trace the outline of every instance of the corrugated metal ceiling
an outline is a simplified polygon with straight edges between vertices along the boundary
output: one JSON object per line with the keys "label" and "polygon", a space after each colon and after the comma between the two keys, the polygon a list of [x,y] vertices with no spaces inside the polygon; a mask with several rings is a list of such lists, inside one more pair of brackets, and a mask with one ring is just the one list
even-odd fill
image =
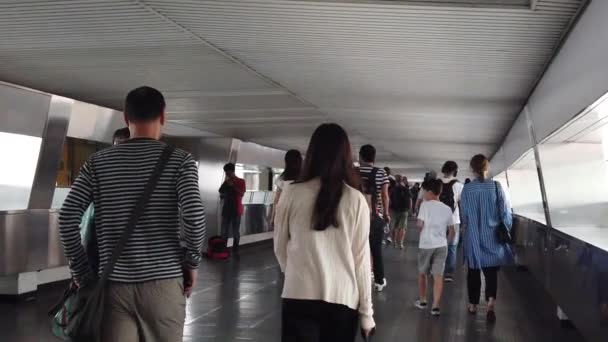
{"label": "corrugated metal ceiling", "polygon": [[159,87],[168,94],[170,119],[185,125],[283,148],[304,147],[311,130],[320,122],[330,120],[344,124],[354,137],[355,144],[370,142],[379,146],[384,160],[435,167],[445,159],[466,160],[474,152],[492,153],[509,127],[582,1],[578,0],[534,0],[535,9],[508,7],[460,6],[382,1],[288,1],[284,0],[218,1],[175,0],[121,1],[32,1],[0,0],[0,79],[117,108],[127,90],[143,83]]}

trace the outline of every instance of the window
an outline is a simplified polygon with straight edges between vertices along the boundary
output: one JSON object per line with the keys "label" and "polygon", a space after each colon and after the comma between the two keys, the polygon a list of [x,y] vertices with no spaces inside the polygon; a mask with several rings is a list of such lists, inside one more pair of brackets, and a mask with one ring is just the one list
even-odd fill
{"label": "window", "polygon": [[543,206],[539,180],[534,155],[533,150],[529,150],[516,162],[507,170],[508,183],[509,187],[510,198],[514,213],[534,220],[541,223],[546,224],[546,219]]}
{"label": "window", "polygon": [[492,178],[496,181],[500,183],[505,193],[507,203],[510,208],[511,206],[512,208],[510,191],[508,183],[507,175],[506,171],[505,171]]}
{"label": "window", "polygon": [[0,132],[0,157],[3,162],[0,172],[0,210],[12,210],[27,209],[29,198],[31,191],[38,161],[41,142],[41,138],[18,134]]}
{"label": "window", "polygon": [[601,101],[595,105],[589,111],[576,118],[539,145],[539,150],[552,225],[559,228],[580,227],[608,227],[608,100]]}

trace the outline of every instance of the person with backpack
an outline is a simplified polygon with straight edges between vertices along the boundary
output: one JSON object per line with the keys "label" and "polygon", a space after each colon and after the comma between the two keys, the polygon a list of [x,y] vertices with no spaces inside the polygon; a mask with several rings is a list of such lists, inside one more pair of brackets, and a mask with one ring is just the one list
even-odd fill
{"label": "person with backpack", "polygon": [[[162,93],[153,88],[144,86],[130,91],[125,100],[125,120],[130,130],[130,140],[93,154],[83,166],[62,206],[59,218],[60,237],[73,279],[74,287],[90,290],[86,305],[77,311],[88,314],[75,322],[77,336],[86,336],[88,341],[157,341],[182,342],[186,311],[186,298],[190,296],[198,278],[197,269],[201,261],[201,251],[205,235],[205,213],[199,190],[198,167],[191,154],[159,141],[165,121],[165,101]],[[91,274],[85,251],[81,243],[79,224],[84,213],[92,202],[95,209],[95,227],[99,252],[99,277]],[[184,248],[180,240],[180,222],[183,222]]]}
{"label": "person with backpack", "polygon": [[445,267],[444,278],[445,282],[453,282],[454,280],[453,275],[456,267],[457,251],[457,247],[459,242],[460,228],[460,222],[461,224],[459,205],[463,188],[465,186],[456,178],[458,171],[458,166],[456,162],[452,161],[446,161],[441,170],[443,176],[441,179],[443,183],[443,190],[440,196],[440,201],[447,205],[452,210],[455,233],[455,237],[448,245],[448,254]]}
{"label": "person with backpack", "polygon": [[362,191],[367,199],[371,214],[370,240],[374,277],[374,288],[377,292],[381,292],[387,285],[387,281],[385,277],[382,250],[382,245],[385,225],[391,221],[389,206],[390,197],[388,188],[390,182],[385,170],[374,166],[376,155],[376,149],[371,145],[365,145],[360,148],[359,157],[360,166],[359,170],[361,181]]}
{"label": "person with backpack", "polygon": [[390,195],[391,223],[391,229],[395,248],[403,249],[405,237],[406,237],[409,212],[412,206],[412,197],[407,182],[407,178],[400,175],[395,175],[396,184],[392,190]]}

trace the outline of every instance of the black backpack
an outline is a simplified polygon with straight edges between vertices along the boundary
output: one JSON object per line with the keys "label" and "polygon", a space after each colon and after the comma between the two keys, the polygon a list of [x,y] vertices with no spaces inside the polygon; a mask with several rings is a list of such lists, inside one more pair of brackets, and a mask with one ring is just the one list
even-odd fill
{"label": "black backpack", "polygon": [[405,212],[409,210],[409,207],[411,196],[409,189],[403,186],[395,186],[392,190],[390,200],[391,208],[396,211],[401,212]]}
{"label": "black backpack", "polygon": [[451,208],[452,212],[455,212],[456,206],[453,188],[454,184],[458,182],[458,180],[452,180],[449,184],[444,184],[442,192],[439,198],[441,202]]}

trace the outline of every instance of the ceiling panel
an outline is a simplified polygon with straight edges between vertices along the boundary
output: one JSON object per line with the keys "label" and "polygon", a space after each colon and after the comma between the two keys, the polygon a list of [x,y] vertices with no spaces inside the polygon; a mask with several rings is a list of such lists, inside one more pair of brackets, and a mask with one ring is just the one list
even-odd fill
{"label": "ceiling panel", "polygon": [[[315,106],[300,100],[289,90],[242,64],[171,21],[157,14],[143,2],[126,0],[81,0],[65,1],[31,0],[18,1],[0,0],[0,80],[25,86],[121,110],[126,92],[143,84],[158,88],[166,95],[168,106],[168,119],[175,124],[242,138],[265,136],[269,130],[261,123],[270,119],[274,131],[304,118],[309,126],[324,120],[326,116],[317,111]],[[270,145],[280,147],[281,141]],[[299,133],[303,138],[308,131]]]}
{"label": "ceiling panel", "polygon": [[377,145],[381,162],[417,168],[435,168],[445,159],[465,160],[477,152],[492,153],[503,138],[576,13],[583,0],[497,0],[383,1],[329,0],[307,1],[275,0],[71,0],[0,0],[0,79],[50,92],[120,109],[124,95],[130,89],[143,83],[160,88],[168,98],[169,119],[175,123],[280,148],[305,148],[312,130],[321,122],[336,121],[348,128],[355,149],[366,142]]}
{"label": "ceiling panel", "polygon": [[[537,78],[544,68],[581,3],[576,0],[534,1],[535,10],[531,9],[530,2],[469,2],[468,6],[462,6],[464,1],[427,2],[387,1],[288,1],[272,0],[240,1],[146,0],[152,8],[291,90],[315,106],[331,120],[338,121],[367,141],[379,146],[393,162],[413,161],[428,163],[427,167],[436,167],[436,160],[460,158],[464,160],[478,152],[492,154],[519,112]],[[417,147],[413,149],[402,149],[403,144]],[[457,152],[449,148],[451,144],[458,147]],[[502,3],[510,6],[495,6]]]}

